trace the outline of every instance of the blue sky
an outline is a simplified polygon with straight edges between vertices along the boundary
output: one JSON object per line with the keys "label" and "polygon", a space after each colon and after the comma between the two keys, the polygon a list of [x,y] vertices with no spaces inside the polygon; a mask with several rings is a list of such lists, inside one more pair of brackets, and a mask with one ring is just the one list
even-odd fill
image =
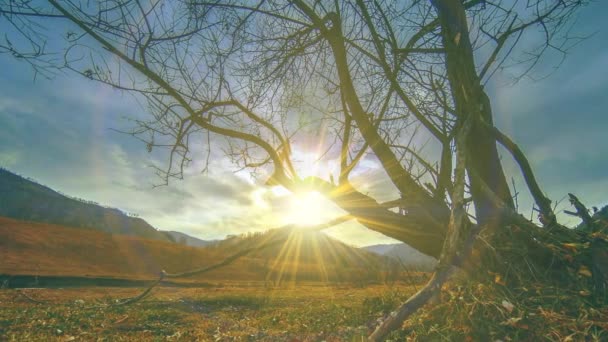
{"label": "blue sky", "polygon": [[[527,155],[543,188],[554,201],[559,201],[569,192],[577,194],[589,206],[599,206],[608,204],[608,118],[608,26],[604,15],[608,7],[607,2],[596,2],[582,11],[577,22],[577,30],[583,34],[594,34],[571,50],[557,70],[555,58],[547,60],[532,76],[545,78],[538,80],[527,78],[512,86],[506,85],[509,81],[497,77],[489,87],[497,126],[510,135],[522,148]],[[567,209],[569,205],[565,199],[558,208]],[[577,223],[576,219],[562,217],[567,223]],[[506,158],[505,163],[511,171],[515,167]],[[520,191],[526,190],[521,186]]]}
{"label": "blue sky", "polygon": [[[204,239],[221,238],[228,234],[271,228],[282,223],[282,219],[272,213],[286,208],[280,196],[261,189],[244,173],[235,174],[228,160],[219,157],[212,161],[214,166],[207,175],[191,170],[184,181],[174,181],[167,187],[152,188],[160,181],[148,165],[163,165],[165,156],[160,153],[147,153],[143,143],[111,129],[128,129],[129,123],[125,118],[146,115],[141,106],[130,96],[71,74],[59,75],[50,81],[39,77],[34,81],[30,66],[5,54],[0,56],[0,165],[65,193],[136,213],[160,229],[182,231]],[[552,200],[560,200],[569,192],[575,192],[589,206],[608,205],[608,28],[603,15],[608,8],[608,4],[598,1],[581,12],[577,26],[580,32],[593,35],[571,51],[559,68],[540,80],[526,78],[513,85],[506,74],[495,78],[487,86],[492,102],[496,125],[513,138],[527,154],[541,184]],[[352,224],[330,232],[355,246],[392,241]],[[520,193],[525,191],[514,164],[505,156],[505,167],[516,180]],[[557,63],[550,58],[533,76],[545,76]],[[523,195],[520,202],[523,213],[530,213],[530,200]],[[564,200],[558,208],[566,210],[568,202]],[[564,218],[568,224],[576,223],[575,219]]]}

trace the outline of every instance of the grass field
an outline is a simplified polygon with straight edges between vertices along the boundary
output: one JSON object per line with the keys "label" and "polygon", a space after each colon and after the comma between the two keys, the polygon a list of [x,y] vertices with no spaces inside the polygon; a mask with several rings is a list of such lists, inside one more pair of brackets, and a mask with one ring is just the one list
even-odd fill
{"label": "grass field", "polygon": [[[315,234],[285,230],[284,243],[271,245],[277,249],[257,250],[215,270],[190,278],[177,278],[180,286],[197,284],[205,287],[155,287],[147,298],[131,305],[119,306],[115,304],[141,293],[142,288],[130,287],[81,287],[83,279],[139,280],[136,287],[156,279],[160,268],[172,272],[213,265],[269,237],[274,241],[277,235],[264,235],[230,239],[212,248],[194,248],[158,241],[113,235],[92,231],[11,220],[0,217],[0,341],[345,341],[363,341],[376,326],[378,322],[419,289],[429,279],[430,273],[393,271],[383,259]],[[493,276],[474,280],[463,273],[456,273],[431,303],[408,318],[400,328],[389,336],[394,341],[608,341],[608,307],[588,292],[533,280],[516,288]],[[14,290],[3,287],[16,286],[18,275],[35,277],[37,286],[44,286],[44,280],[52,276],[66,277],[61,284],[70,288]],[[68,276],[77,277],[66,284]]]}
{"label": "grass field", "polygon": [[[371,285],[364,287],[312,284],[289,287],[266,287],[261,283],[223,283],[204,288],[159,287],[154,289],[151,295],[142,301],[127,306],[110,306],[106,305],[138,294],[142,290],[135,288],[96,288],[0,290],[0,341],[291,341],[363,341],[381,319],[417,290],[404,284],[387,285]],[[388,340],[396,341],[608,341],[608,308],[590,306],[584,297],[552,287],[529,288],[524,291],[534,295],[521,295],[522,291],[460,281],[460,285],[444,287],[439,298],[404,322],[403,328],[392,333]]]}
{"label": "grass field", "polygon": [[204,289],[157,288],[150,297],[132,305],[100,308],[98,304],[136,295],[139,289],[110,288],[54,289],[31,289],[23,290],[29,297],[46,302],[42,304],[32,302],[15,290],[0,290],[0,340],[13,341],[163,341],[167,340],[242,341],[361,341],[375,324],[377,320],[414,292],[414,288],[399,283],[390,287],[379,285],[365,287],[309,285],[294,287],[266,288],[261,284],[226,284]]}

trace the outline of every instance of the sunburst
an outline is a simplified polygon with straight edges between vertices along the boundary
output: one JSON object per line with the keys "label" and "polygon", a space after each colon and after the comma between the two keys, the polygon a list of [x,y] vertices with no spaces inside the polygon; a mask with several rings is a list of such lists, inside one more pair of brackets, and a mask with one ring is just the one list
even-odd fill
{"label": "sunburst", "polygon": [[290,202],[288,212],[285,219],[291,224],[296,224],[302,226],[311,226],[321,224],[326,217],[326,208],[324,208],[324,204],[325,200],[322,195],[317,192],[304,192],[300,193],[294,193],[289,199]]}

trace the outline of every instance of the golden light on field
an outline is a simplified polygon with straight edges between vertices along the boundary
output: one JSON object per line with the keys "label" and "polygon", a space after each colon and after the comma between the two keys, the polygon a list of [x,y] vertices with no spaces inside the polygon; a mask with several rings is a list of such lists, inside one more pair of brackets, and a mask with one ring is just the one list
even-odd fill
{"label": "golden light on field", "polygon": [[288,223],[301,225],[303,226],[316,225],[322,223],[326,216],[324,205],[325,200],[322,195],[317,192],[307,191],[308,192],[295,193],[291,195],[289,199],[290,203],[286,219]]}

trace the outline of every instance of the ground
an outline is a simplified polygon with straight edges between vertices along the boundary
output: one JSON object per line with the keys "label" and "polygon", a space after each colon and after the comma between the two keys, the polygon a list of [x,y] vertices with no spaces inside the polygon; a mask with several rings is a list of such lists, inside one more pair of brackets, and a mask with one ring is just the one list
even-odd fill
{"label": "ground", "polygon": [[[102,308],[93,306],[138,294],[139,288],[96,288],[0,290],[0,341],[158,341],[162,340],[245,341],[360,341],[368,334],[378,319],[414,292],[415,288],[405,284],[385,285],[372,285],[364,287],[313,284],[294,287],[267,288],[262,284],[240,284],[219,285],[206,288],[156,288],[150,297],[133,305]],[[35,304],[17,292],[23,291],[32,298],[50,301],[44,304]]]}
{"label": "ground", "polygon": [[[375,284],[364,286],[313,283],[274,287],[260,282],[218,283],[196,288],[158,287],[143,301],[124,306],[106,306],[120,299],[134,296],[142,291],[138,288],[104,288],[96,287],[61,289],[0,289],[0,341],[280,341],[363,341],[381,319],[419,289],[420,285],[397,283],[390,285]],[[455,279],[442,288],[441,294],[424,308],[406,320],[402,328],[388,337],[392,341],[608,341],[608,307],[593,303],[589,294],[533,282],[522,288],[505,286],[500,279],[484,284],[464,279]]]}

